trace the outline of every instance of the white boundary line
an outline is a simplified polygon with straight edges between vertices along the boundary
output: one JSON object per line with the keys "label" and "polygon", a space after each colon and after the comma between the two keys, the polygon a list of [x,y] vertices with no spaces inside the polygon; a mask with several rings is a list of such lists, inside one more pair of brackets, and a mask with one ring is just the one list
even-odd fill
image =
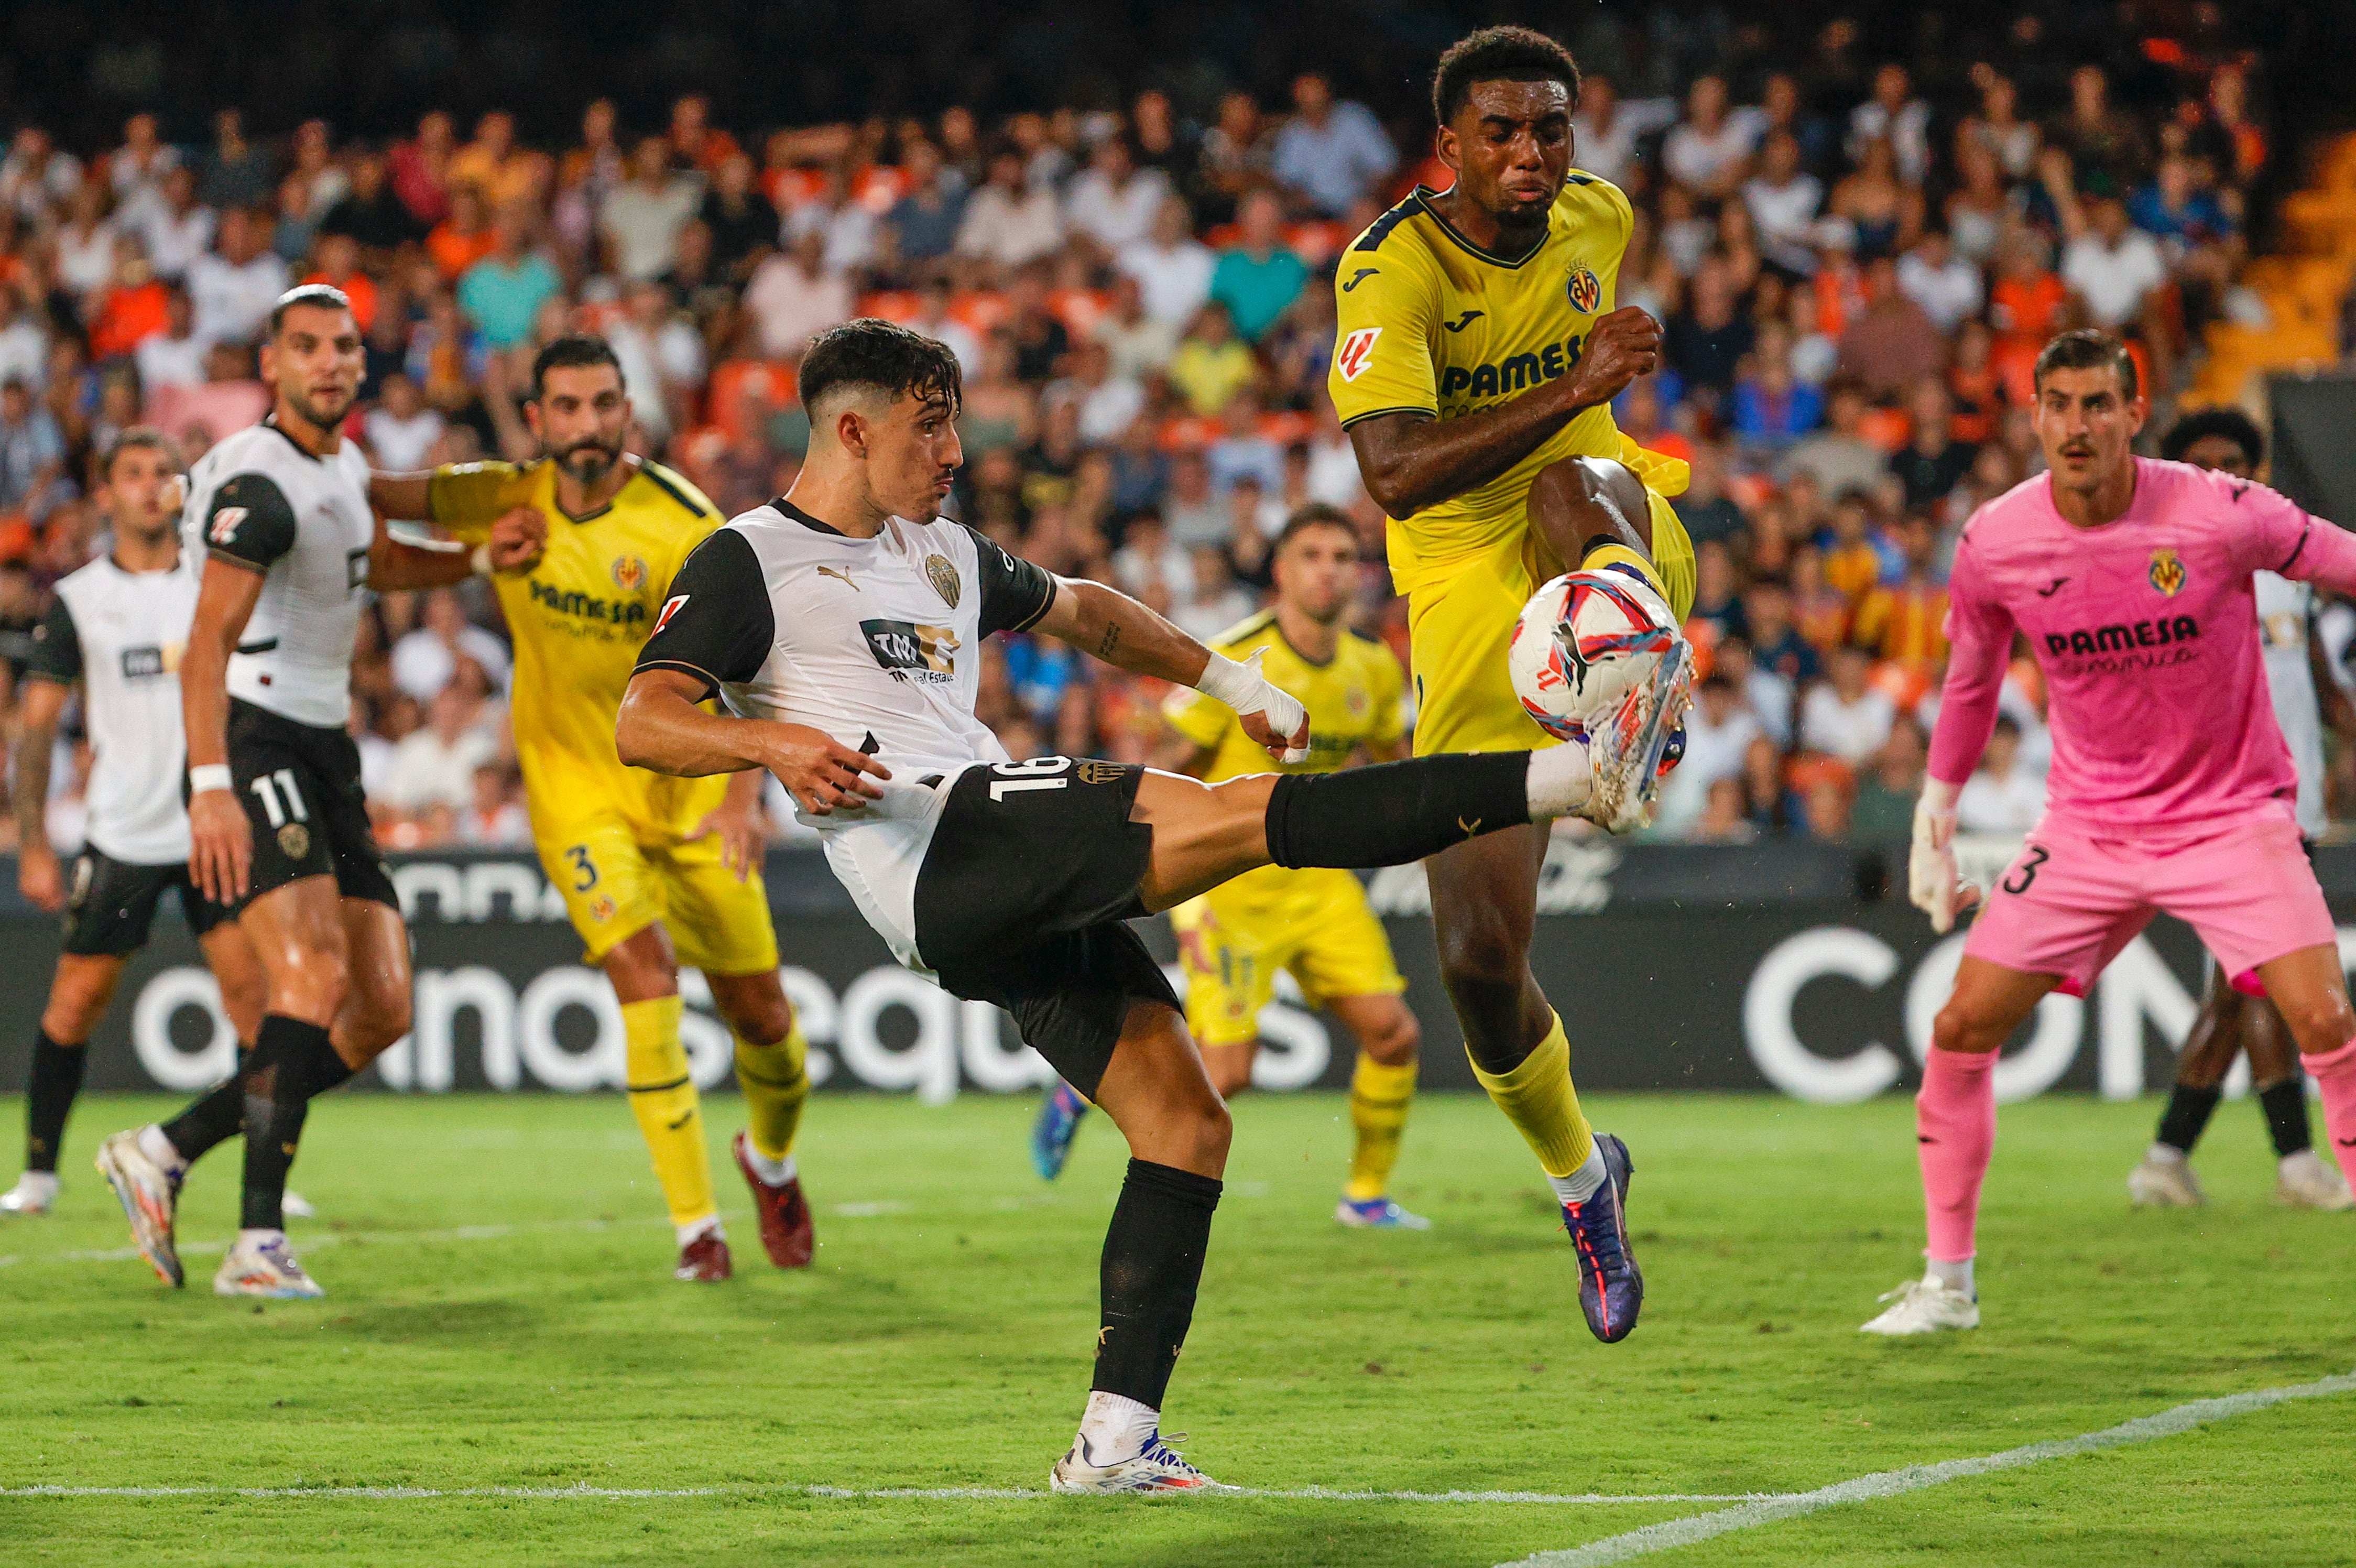
{"label": "white boundary line", "polygon": [[[263,1499],[423,1500],[483,1498],[552,1500],[626,1500],[788,1495],[850,1500],[1040,1500],[1053,1496],[1046,1490],[973,1487],[856,1488],[820,1485],[742,1485],[680,1488],[554,1487],[493,1487],[442,1488],[396,1486],[243,1487],[227,1486],[124,1487],[41,1485],[0,1488],[0,1499],[118,1498],[145,1498],[231,1497]],[[1269,1499],[1573,1506],[1757,1501],[1783,1494],[1557,1494],[1502,1491],[1372,1491],[1309,1487],[1297,1489],[1236,1488],[1215,1495]]]}
{"label": "white boundary line", "polygon": [[1996,1454],[1867,1475],[1807,1492],[1762,1498],[1734,1508],[1665,1521],[1570,1549],[1542,1552],[1499,1568],[1592,1568],[1699,1542],[1718,1536],[1854,1502],[1877,1500],[1979,1475],[2174,1435],[2204,1424],[2288,1402],[2356,1391],[2356,1371],[2305,1383],[2249,1391],[2194,1402],[2076,1437],[2031,1444]]}

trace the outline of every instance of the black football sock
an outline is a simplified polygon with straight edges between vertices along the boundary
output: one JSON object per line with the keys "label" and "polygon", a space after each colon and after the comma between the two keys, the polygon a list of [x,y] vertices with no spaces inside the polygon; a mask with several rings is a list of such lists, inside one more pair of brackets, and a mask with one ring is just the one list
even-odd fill
{"label": "black football sock", "polygon": [[2312,1143],[2307,1100],[2307,1081],[2304,1074],[2295,1070],[2289,1077],[2258,1090],[2257,1095],[2277,1157],[2284,1157],[2310,1149]]}
{"label": "black football sock", "polygon": [[64,1046],[50,1038],[44,1030],[37,1030],[27,1087],[27,1171],[56,1173],[60,1143],[70,1109],[83,1084],[87,1052],[83,1045]]}
{"label": "black football sock", "polygon": [[1100,1271],[1101,1318],[1092,1390],[1121,1395],[1158,1411],[1191,1323],[1213,1218],[1223,1187],[1219,1180],[1131,1157],[1105,1243]]}
{"label": "black football sock", "polygon": [[1474,836],[1529,822],[1529,751],[1480,754],[1441,754],[1333,773],[1282,775],[1276,782],[1267,810],[1266,834],[1272,863],[1286,867],[1373,868],[1418,861]]}
{"label": "black football sock", "polygon": [[2220,1088],[2198,1088],[2179,1082],[2175,1085],[2157,1133],[2157,1141],[2189,1154],[2196,1144],[2222,1095]]}
{"label": "black football sock", "polygon": [[236,1070],[214,1090],[188,1106],[179,1116],[163,1125],[161,1131],[184,1162],[192,1163],[220,1144],[237,1134],[242,1126],[245,1109],[244,1076],[253,1052],[241,1042],[238,1047]]}
{"label": "black football sock", "polygon": [[353,1071],[334,1050],[327,1027],[273,1013],[264,1016],[243,1080],[246,1138],[241,1226],[246,1230],[283,1230],[283,1204],[287,1176],[298,1146],[310,1099],[352,1078]]}

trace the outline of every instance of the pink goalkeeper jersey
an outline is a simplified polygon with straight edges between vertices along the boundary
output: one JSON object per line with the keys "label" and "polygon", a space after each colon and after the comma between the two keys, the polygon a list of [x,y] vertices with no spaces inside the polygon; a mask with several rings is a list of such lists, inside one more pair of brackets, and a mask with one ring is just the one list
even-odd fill
{"label": "pink goalkeeper jersey", "polygon": [[2050,474],[2031,478],[1978,510],[1968,521],[1953,566],[1947,630],[1954,648],[1930,754],[1930,776],[1959,786],[1971,774],[1990,733],[2015,628],[2024,634],[2046,676],[2053,744],[2047,818],[2090,835],[2199,836],[2254,812],[2292,816],[2297,779],[2269,702],[2251,575],[2261,569],[2343,590],[2356,585],[2356,538],[2262,485],[2186,465],[2136,458],[2135,497],[2124,516],[2102,527],[2074,528],[2053,507]]}

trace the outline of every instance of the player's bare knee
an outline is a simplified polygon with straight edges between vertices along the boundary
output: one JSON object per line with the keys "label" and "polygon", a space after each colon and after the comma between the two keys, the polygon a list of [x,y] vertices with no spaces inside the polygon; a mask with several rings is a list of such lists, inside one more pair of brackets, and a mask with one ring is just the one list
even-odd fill
{"label": "player's bare knee", "polygon": [[1417,1058],[1420,1042],[1420,1026],[1413,1013],[1402,1004],[1360,1041],[1361,1047],[1373,1060],[1386,1067],[1404,1066]]}
{"label": "player's bare knee", "polygon": [[786,1039],[792,1030],[794,1020],[792,1009],[780,992],[773,994],[736,993],[716,998],[724,1019],[735,1036],[755,1047],[772,1047]]}
{"label": "player's bare knee", "polygon": [[2347,995],[2333,989],[2312,997],[2287,1001],[2277,997],[2276,1004],[2301,1052],[2318,1054],[2337,1050],[2356,1037],[2356,1012],[2352,1012]]}
{"label": "player's bare knee", "polygon": [[1998,1049],[2012,1026],[1958,999],[1951,999],[1940,1011],[1933,1022],[1933,1043],[1934,1048],[1967,1054],[1984,1053]]}
{"label": "player's bare knee", "polygon": [[1518,984],[1526,969],[1531,932],[1526,927],[1515,930],[1515,924],[1500,914],[1478,921],[1453,923],[1439,936],[1439,963],[1443,983],[1451,993],[1504,983]]}

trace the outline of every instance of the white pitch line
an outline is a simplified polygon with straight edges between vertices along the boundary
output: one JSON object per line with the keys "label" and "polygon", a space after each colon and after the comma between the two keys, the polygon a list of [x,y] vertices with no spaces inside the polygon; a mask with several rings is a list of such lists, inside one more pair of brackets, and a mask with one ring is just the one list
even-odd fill
{"label": "white pitch line", "polygon": [[[557,1487],[492,1487],[441,1488],[401,1486],[243,1487],[226,1486],[151,1487],[87,1487],[44,1485],[0,1488],[0,1498],[173,1498],[232,1497],[259,1499],[420,1500],[487,1498],[549,1500],[626,1500],[770,1495],[799,1495],[839,1500],[1038,1501],[1053,1496],[1044,1489],[971,1487],[857,1488],[819,1485],[742,1485],[678,1488]],[[1765,1500],[1769,1494],[1557,1494],[1504,1491],[1376,1491],[1311,1487],[1293,1489],[1236,1488],[1205,1496],[1285,1500],[1598,1506]]]}
{"label": "white pitch line", "polygon": [[1962,1458],[1864,1476],[1806,1492],[1762,1498],[1733,1508],[1661,1522],[1570,1549],[1542,1552],[1499,1568],[1592,1568],[1692,1544],[1725,1534],[1850,1503],[1877,1500],[1972,1477],[2175,1435],[2201,1425],[2289,1402],[2356,1391],[2356,1371],[2306,1382],[2192,1402],[2094,1433],[2024,1445],[1985,1456]]}

